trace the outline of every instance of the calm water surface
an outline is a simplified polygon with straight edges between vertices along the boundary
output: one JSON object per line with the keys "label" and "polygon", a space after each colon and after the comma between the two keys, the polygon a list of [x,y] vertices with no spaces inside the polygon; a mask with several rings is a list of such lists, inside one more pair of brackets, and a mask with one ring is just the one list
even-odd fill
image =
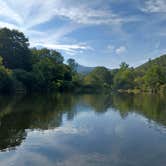
{"label": "calm water surface", "polygon": [[166,97],[162,96],[148,95],[74,95],[65,94],[65,95],[37,96],[20,97],[22,96],[10,97],[4,96],[0,98],[0,166],[86,166],[166,166]]}

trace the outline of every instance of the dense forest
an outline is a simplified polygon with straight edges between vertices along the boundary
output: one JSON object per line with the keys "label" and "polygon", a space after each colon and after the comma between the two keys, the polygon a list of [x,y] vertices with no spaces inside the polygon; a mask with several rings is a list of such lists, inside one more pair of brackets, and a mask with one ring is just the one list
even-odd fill
{"label": "dense forest", "polygon": [[94,68],[91,72],[85,74],[81,74],[77,72],[78,65],[74,59],[68,59],[66,64],[64,63],[64,59],[62,55],[55,50],[51,50],[46,48],[39,49],[35,48],[30,48],[28,39],[23,33],[16,30],[10,30],[6,28],[2,28],[0,31],[0,93],[15,93],[22,92],[20,93],[43,92],[106,92],[117,91],[140,92],[151,92],[155,93],[160,92],[166,92],[166,54],[154,60],[150,60],[146,63],[136,68],[129,67],[129,65],[124,62],[122,62],[119,69],[110,70],[104,67],[98,67]]}

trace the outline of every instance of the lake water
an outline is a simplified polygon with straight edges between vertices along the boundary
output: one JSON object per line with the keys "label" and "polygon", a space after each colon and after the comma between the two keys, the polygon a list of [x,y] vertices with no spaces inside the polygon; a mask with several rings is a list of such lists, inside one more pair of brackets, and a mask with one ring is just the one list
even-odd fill
{"label": "lake water", "polygon": [[12,97],[6,96],[0,97],[0,166],[86,166],[166,166],[166,97],[154,95],[82,95],[58,94],[60,95],[40,96],[18,96]]}

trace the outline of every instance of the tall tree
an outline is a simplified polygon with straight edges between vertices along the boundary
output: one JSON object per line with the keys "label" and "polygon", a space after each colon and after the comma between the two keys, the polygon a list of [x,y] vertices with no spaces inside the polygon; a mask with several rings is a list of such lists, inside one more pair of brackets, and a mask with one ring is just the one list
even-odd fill
{"label": "tall tree", "polygon": [[77,70],[78,65],[76,61],[73,59],[71,58],[67,60],[68,65],[70,66],[73,72],[76,72]]}
{"label": "tall tree", "polygon": [[23,33],[16,30],[11,30],[6,28],[2,28],[1,30],[0,28],[0,55],[2,55],[3,59],[4,66],[11,69],[16,69],[20,68],[21,69],[30,70],[31,68],[31,58],[29,48],[28,50],[29,44],[28,39],[25,37]]}
{"label": "tall tree", "polygon": [[115,74],[113,82],[114,82],[113,84],[113,88],[118,89],[132,89],[134,86],[134,81],[133,83],[134,77],[134,70],[131,68],[129,68],[129,65],[123,62],[122,64],[121,62],[120,68],[116,74]]}

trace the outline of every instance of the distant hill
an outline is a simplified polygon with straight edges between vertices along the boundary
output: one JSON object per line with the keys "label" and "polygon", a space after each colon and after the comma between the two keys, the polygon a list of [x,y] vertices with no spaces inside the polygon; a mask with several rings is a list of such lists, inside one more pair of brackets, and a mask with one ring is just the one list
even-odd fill
{"label": "distant hill", "polygon": [[143,64],[136,68],[137,71],[143,71],[141,72],[147,71],[147,69],[151,66],[149,65],[155,64],[160,66],[161,67],[165,68],[166,70],[166,55],[163,55],[159,57],[152,60],[150,60],[147,62]]}
{"label": "distant hill", "polygon": [[[150,60],[147,62],[135,68],[136,70],[136,71],[145,73],[144,72],[151,66],[149,65],[155,64],[160,66],[161,67],[165,68],[165,72],[166,70],[166,54],[164,55],[163,55],[159,57],[152,60]],[[83,74],[85,74],[83,75],[90,73],[93,69],[94,71],[95,67],[89,67],[78,64],[77,71],[78,73]],[[116,69],[109,69],[110,71],[115,72],[118,70]]]}
{"label": "distant hill", "polygon": [[89,73],[96,67],[89,67],[78,64],[77,68],[77,72],[81,74],[85,74],[84,75]]}

